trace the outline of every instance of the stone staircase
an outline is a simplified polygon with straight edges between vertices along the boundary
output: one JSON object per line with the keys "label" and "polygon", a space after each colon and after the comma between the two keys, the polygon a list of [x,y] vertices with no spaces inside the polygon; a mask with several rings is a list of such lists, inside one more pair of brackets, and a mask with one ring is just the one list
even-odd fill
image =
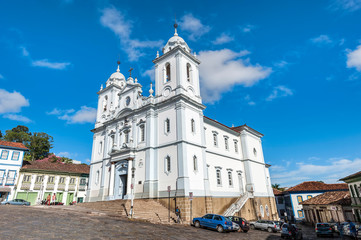
{"label": "stone staircase", "polygon": [[[168,209],[161,204],[155,200],[147,199],[135,199],[133,206],[133,214],[132,218],[135,219],[147,221],[152,223],[163,224],[175,224],[177,219],[175,214],[171,210],[170,216],[171,218],[169,222],[168,217]],[[97,211],[105,213],[109,216],[117,217],[118,216],[122,216],[130,218],[131,200],[113,200],[111,201],[103,201],[83,203],[78,204],[78,206],[91,209]]]}
{"label": "stone staircase", "polygon": [[244,205],[248,200],[249,198],[253,198],[253,194],[249,193],[250,192],[246,192],[232,204],[231,205],[223,214],[223,216],[233,216],[235,213],[240,211]]}

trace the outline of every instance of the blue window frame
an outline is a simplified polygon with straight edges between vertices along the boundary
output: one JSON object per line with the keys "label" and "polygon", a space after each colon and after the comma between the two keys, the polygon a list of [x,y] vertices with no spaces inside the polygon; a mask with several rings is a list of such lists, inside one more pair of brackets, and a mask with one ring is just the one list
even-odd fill
{"label": "blue window frame", "polygon": [[302,196],[300,195],[298,195],[297,198],[298,203],[301,203],[303,200]]}
{"label": "blue window frame", "polygon": [[312,197],[312,195],[307,195],[307,199],[311,199]]}
{"label": "blue window frame", "polygon": [[298,213],[298,217],[300,218],[304,218],[303,210],[299,210],[297,211]]}
{"label": "blue window frame", "polygon": [[2,150],[1,155],[1,160],[7,160],[8,159],[9,151],[5,150]]}
{"label": "blue window frame", "polygon": [[12,158],[10,159],[16,161],[19,160],[20,152],[18,151],[13,151]]}
{"label": "blue window frame", "polygon": [[4,169],[0,169],[0,186],[2,186],[4,181],[5,177],[6,170]]}
{"label": "blue window frame", "polygon": [[16,174],[16,170],[9,170],[7,176],[7,177],[5,185],[10,186],[16,185],[15,184]]}

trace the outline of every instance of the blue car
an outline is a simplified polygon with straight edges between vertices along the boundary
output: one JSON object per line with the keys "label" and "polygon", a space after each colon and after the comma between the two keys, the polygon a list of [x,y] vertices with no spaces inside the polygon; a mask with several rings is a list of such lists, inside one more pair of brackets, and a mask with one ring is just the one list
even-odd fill
{"label": "blue car", "polygon": [[1,205],[19,205],[30,206],[30,202],[28,202],[22,199],[13,199],[15,200],[5,201],[1,202]]}
{"label": "blue car", "polygon": [[233,230],[232,225],[232,221],[229,219],[223,216],[214,214],[207,214],[202,217],[193,219],[193,225],[198,228],[200,227],[204,227],[214,229],[218,231],[219,232],[228,232]]}

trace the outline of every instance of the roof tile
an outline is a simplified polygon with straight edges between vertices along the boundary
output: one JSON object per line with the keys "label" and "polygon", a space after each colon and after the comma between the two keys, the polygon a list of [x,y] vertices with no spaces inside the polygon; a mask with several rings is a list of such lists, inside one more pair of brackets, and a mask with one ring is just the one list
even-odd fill
{"label": "roof tile", "polygon": [[346,205],[350,205],[351,203],[350,193],[347,191],[332,191],[330,192],[326,192],[322,194],[302,202],[299,204],[306,205],[320,205],[335,204]]}
{"label": "roof tile", "polygon": [[28,150],[23,143],[14,142],[4,141],[0,140],[0,147],[4,146],[5,147],[19,148],[20,149]]}
{"label": "roof tile", "polygon": [[332,184],[327,184],[322,182],[314,181],[307,181],[302,183],[288,189],[287,188],[287,192],[293,192],[312,191],[320,191],[339,190],[348,190],[348,186],[346,183]]}
{"label": "roof tile", "polygon": [[89,174],[90,170],[90,166],[85,164],[74,164],[66,163],[43,161],[24,161],[24,163],[22,169],[31,170],[42,170],[59,172],[78,173]]}

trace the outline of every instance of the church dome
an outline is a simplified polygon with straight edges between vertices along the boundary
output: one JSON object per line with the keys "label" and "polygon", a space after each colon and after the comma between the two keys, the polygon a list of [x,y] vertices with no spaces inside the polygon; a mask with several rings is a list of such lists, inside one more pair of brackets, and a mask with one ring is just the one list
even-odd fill
{"label": "church dome", "polygon": [[116,71],[116,72],[113,73],[109,78],[106,83],[106,86],[110,86],[108,85],[113,84],[123,87],[125,79],[125,77],[121,72],[120,74],[119,66],[118,64],[118,67]]}
{"label": "church dome", "polygon": [[178,46],[182,47],[184,50],[190,53],[191,51],[187,44],[184,40],[184,39],[179,36],[178,37],[177,30],[177,24],[175,24],[175,32],[174,36],[169,39],[167,43],[163,49],[163,53],[166,53],[174,48]]}

